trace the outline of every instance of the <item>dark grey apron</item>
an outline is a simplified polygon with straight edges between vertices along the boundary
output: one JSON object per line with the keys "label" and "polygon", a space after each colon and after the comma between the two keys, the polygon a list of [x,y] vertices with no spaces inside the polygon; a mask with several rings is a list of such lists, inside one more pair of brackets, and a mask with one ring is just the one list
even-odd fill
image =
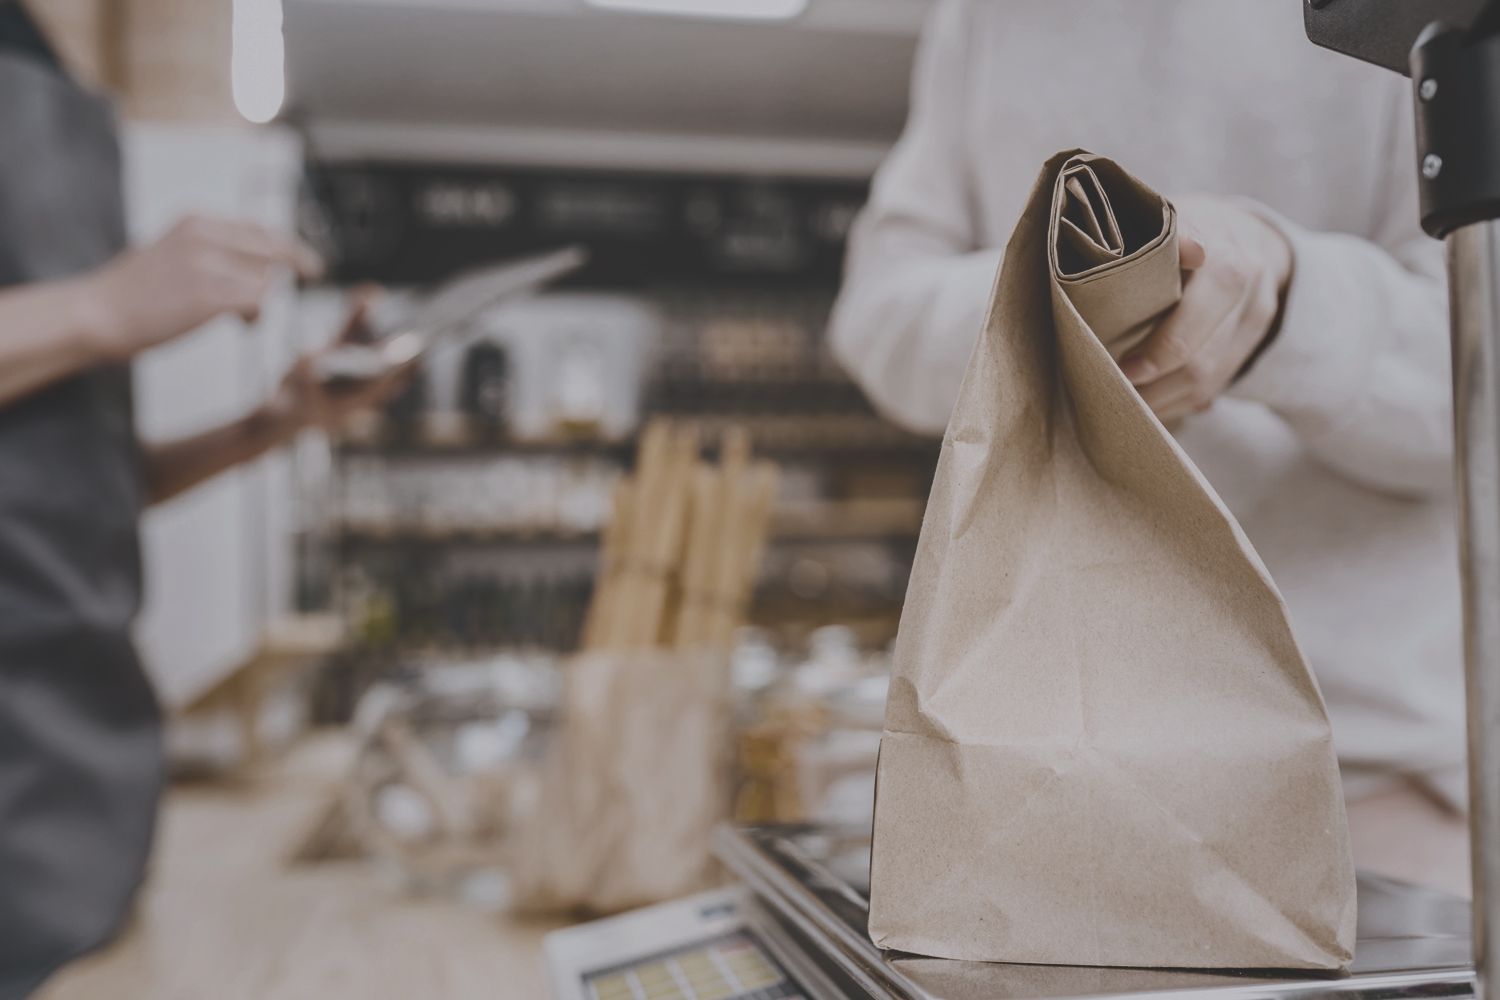
{"label": "dark grey apron", "polygon": [[[101,366],[0,408],[0,998],[22,995],[60,964],[108,940],[126,917],[147,860],[162,777],[160,714],[130,639],[141,591],[137,523],[143,503],[143,483],[132,419],[129,369]],[[42,61],[0,52],[0,286],[64,278],[96,268],[125,245],[118,142],[112,112],[105,102]]]}

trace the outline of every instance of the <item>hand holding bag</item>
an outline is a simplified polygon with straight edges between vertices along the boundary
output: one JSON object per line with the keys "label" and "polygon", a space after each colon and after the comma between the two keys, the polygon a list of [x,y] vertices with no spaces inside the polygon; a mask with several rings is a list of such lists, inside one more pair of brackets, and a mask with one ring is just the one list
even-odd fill
{"label": "hand holding bag", "polygon": [[1113,163],[1087,154],[1065,152],[1048,162],[1007,249],[992,308],[946,435],[904,608],[879,764],[871,876],[870,933],[881,948],[965,960],[1134,967],[1336,969],[1350,963],[1355,935],[1355,888],[1341,788],[1325,707],[1270,576],[1232,515],[1119,370],[1115,360],[1142,340],[1182,294],[1173,206]]}

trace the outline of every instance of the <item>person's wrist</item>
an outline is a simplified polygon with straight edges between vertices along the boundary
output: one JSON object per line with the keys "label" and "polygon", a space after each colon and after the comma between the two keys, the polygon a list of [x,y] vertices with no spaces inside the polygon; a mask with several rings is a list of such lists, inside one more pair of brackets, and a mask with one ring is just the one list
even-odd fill
{"label": "person's wrist", "polygon": [[275,447],[290,440],[308,426],[309,421],[294,400],[284,391],[275,394],[252,413],[249,419],[252,435],[263,448]]}
{"label": "person's wrist", "polygon": [[1265,251],[1270,278],[1274,283],[1277,297],[1276,310],[1259,339],[1237,369],[1230,383],[1237,382],[1249,371],[1276,340],[1282,326],[1295,268],[1295,255],[1291,241],[1283,232],[1268,220],[1257,217],[1265,242]]}
{"label": "person's wrist", "polygon": [[76,348],[89,364],[113,364],[127,362],[133,353],[129,348],[130,336],[121,318],[121,312],[113,302],[108,283],[98,274],[74,280],[65,291],[67,305],[72,315],[71,327]]}
{"label": "person's wrist", "polygon": [[1265,220],[1261,220],[1273,261],[1273,276],[1275,277],[1278,296],[1283,302],[1289,293],[1295,269],[1295,255],[1291,241],[1273,224]]}
{"label": "person's wrist", "polygon": [[1276,257],[1276,279],[1277,307],[1275,315],[1263,340],[1263,346],[1275,338],[1282,324],[1296,269],[1296,257],[1293,245],[1289,237],[1269,221],[1262,220],[1273,246],[1273,252]]}

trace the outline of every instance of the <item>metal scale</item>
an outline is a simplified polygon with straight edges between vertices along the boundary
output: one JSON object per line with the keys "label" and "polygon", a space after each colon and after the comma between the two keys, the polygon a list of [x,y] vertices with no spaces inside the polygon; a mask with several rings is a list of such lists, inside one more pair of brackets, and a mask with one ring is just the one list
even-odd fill
{"label": "metal scale", "polygon": [[1341,976],[1052,967],[958,962],[880,952],[868,937],[868,832],[804,827],[724,830],[717,853],[743,886],[558,933],[547,944],[558,1000],[779,1000],[871,997],[898,1000],[978,1000],[1166,995],[1185,998],[1347,998],[1500,997],[1500,0],[1307,0],[1305,24],[1313,42],[1413,77],[1424,229],[1448,242],[1470,744],[1473,901],[1365,875],[1359,883],[1359,937],[1353,969]]}

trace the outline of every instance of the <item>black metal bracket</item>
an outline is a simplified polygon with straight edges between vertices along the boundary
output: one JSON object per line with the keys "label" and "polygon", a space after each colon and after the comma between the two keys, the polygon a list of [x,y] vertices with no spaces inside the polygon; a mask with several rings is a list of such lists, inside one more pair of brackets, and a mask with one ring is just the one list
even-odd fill
{"label": "black metal bracket", "polygon": [[1419,185],[1423,228],[1439,239],[1456,229],[1477,222],[1500,218],[1500,0],[1307,0],[1304,18],[1308,37],[1315,43],[1412,77],[1416,112]]}
{"label": "black metal bracket", "polygon": [[1304,9],[1304,23],[1308,38],[1316,44],[1405,75],[1410,73],[1410,52],[1425,28],[1436,21],[1466,30],[1474,25],[1487,4],[1487,0],[1307,0]]}
{"label": "black metal bracket", "polygon": [[1500,3],[1494,3],[1468,31],[1433,23],[1420,36],[1410,55],[1416,107],[1419,184],[1423,227],[1430,235],[1441,238],[1456,229],[1477,222],[1500,218]]}

